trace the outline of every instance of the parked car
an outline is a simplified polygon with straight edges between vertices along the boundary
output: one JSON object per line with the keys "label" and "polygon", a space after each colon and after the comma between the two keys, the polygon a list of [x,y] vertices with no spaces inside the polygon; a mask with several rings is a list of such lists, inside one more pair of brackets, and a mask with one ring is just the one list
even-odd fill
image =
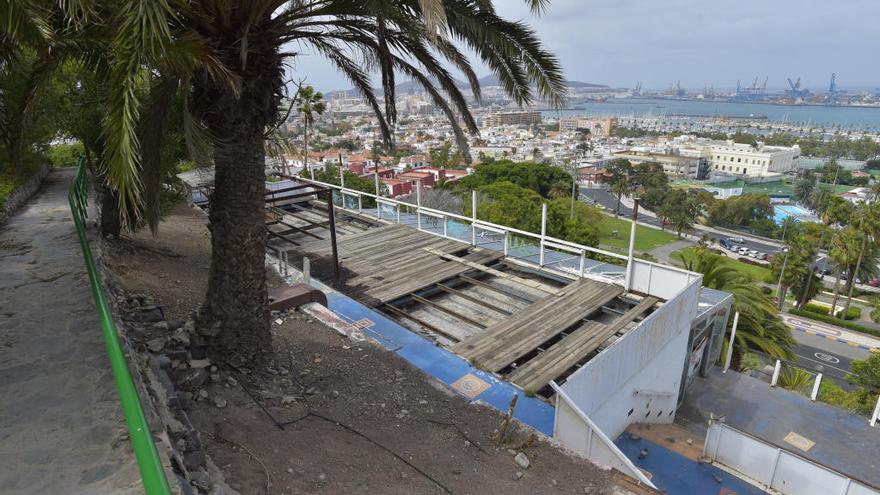
{"label": "parked car", "polygon": [[749,256],[753,258],[758,258],[758,251],[754,250],[749,250],[748,253]]}
{"label": "parked car", "polygon": [[741,237],[732,237],[728,239],[731,240],[729,241],[736,243],[744,243],[744,239]]}
{"label": "parked car", "polygon": [[725,248],[730,249],[732,244],[731,243],[730,239],[726,238],[722,238],[718,241],[720,245]]}
{"label": "parked car", "polygon": [[880,287],[880,278],[876,278],[876,277],[868,281],[868,285],[872,286],[873,287]]}
{"label": "parked car", "polygon": [[740,255],[747,255],[749,251],[749,249],[745,247],[741,247],[738,251]]}
{"label": "parked car", "polygon": [[757,256],[758,259],[763,260],[768,260],[768,256],[767,253],[759,252]]}

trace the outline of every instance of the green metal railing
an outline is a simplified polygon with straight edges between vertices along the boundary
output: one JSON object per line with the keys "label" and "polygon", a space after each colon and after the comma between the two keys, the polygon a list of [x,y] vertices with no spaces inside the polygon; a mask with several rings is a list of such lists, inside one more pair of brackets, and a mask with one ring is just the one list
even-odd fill
{"label": "green metal railing", "polygon": [[132,445],[146,494],[151,495],[170,495],[170,491],[163,467],[150,432],[128,364],[121,346],[117,330],[107,304],[101,280],[97,271],[85,228],[88,200],[88,183],[85,164],[81,160],[77,167],[76,175],[69,191],[69,203],[81,246],[100,323],[114,377],[118,387],[123,411],[127,424]]}

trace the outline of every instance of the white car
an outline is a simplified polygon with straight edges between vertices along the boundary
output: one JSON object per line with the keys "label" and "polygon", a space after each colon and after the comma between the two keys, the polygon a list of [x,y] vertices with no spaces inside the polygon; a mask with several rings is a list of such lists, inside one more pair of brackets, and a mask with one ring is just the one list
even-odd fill
{"label": "white car", "polygon": [[755,258],[757,258],[759,253],[755,250],[749,250],[748,253],[749,256]]}

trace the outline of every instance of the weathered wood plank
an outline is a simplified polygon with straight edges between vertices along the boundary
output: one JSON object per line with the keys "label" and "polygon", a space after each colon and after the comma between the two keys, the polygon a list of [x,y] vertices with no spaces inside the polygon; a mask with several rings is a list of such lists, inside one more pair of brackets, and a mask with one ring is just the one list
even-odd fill
{"label": "weathered wood plank", "polygon": [[536,391],[541,389],[558,376],[574,366],[597,349],[606,340],[621,330],[628,324],[644,313],[658,302],[657,298],[649,296],[609,324],[605,325],[591,321],[586,323],[548,349],[508,375],[507,379],[520,386],[525,390]]}

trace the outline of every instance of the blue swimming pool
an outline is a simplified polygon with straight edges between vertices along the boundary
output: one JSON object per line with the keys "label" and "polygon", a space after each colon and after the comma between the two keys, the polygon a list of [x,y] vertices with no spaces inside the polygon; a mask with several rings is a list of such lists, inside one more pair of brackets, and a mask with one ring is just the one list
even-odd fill
{"label": "blue swimming pool", "polygon": [[796,205],[788,204],[790,205],[774,205],[774,221],[779,225],[781,225],[787,217],[793,217],[797,221],[815,221],[816,219],[815,215],[808,210]]}

